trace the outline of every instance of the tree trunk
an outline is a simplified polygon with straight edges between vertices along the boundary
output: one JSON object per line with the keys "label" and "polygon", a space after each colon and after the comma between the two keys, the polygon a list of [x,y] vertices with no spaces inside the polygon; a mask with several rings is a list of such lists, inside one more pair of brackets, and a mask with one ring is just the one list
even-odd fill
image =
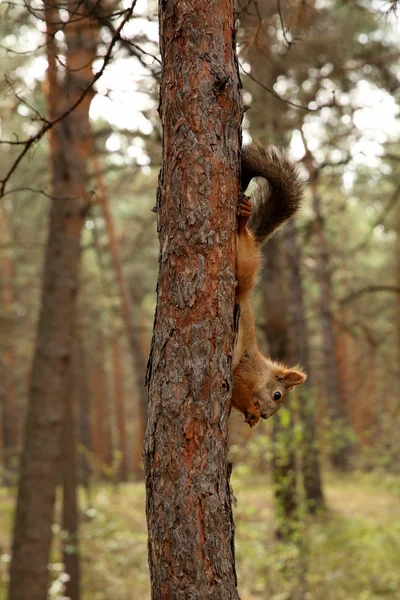
{"label": "tree trunk", "polygon": [[341,397],[341,391],[339,381],[339,367],[337,362],[335,332],[332,312],[333,296],[328,246],[326,238],[320,198],[318,191],[318,170],[313,164],[312,156],[308,148],[305,136],[301,133],[304,146],[306,151],[305,164],[309,173],[309,186],[311,191],[314,216],[314,229],[317,247],[316,270],[317,282],[319,286],[319,308],[322,338],[322,350],[324,362],[324,374],[325,390],[331,426],[339,435],[334,437],[331,452],[331,458],[333,466],[342,470],[347,470],[350,456],[350,445],[347,440],[347,429],[349,425],[349,417],[345,399]]}
{"label": "tree trunk", "polygon": [[63,431],[62,461],[63,473],[63,499],[62,528],[63,532],[62,543],[64,568],[69,577],[65,585],[65,595],[71,600],[80,600],[80,569],[78,545],[78,522],[76,460],[75,423],[76,405],[80,398],[79,357],[78,339],[74,336],[72,354],[69,372],[69,381],[67,387],[67,397]]}
{"label": "tree trunk", "polygon": [[76,392],[78,397],[78,413],[79,433],[78,435],[81,448],[79,455],[79,479],[86,489],[87,493],[90,483],[90,478],[92,470],[89,456],[94,453],[90,422],[90,394],[87,359],[79,328],[77,325],[75,334],[76,342],[76,352],[78,357],[75,372],[76,379],[78,383],[78,388]]}
{"label": "tree trunk", "polygon": [[[94,159],[96,174],[96,178],[100,194],[100,200],[106,225],[109,243],[109,248],[115,271],[121,304],[122,316],[127,331],[129,344],[134,367],[134,372],[139,400],[138,406],[139,418],[139,423],[143,425],[143,429],[138,428],[137,433],[136,447],[142,448],[143,438],[143,433],[147,418],[147,392],[144,385],[146,366],[145,356],[142,350],[138,325],[139,321],[132,299],[128,284],[123,271],[119,245],[116,233],[112,214],[110,210],[107,191],[103,179],[97,156],[98,155],[94,154]],[[138,470],[135,475],[142,475],[142,471]]]}
{"label": "tree trunk", "polygon": [[157,201],[160,250],[157,305],[147,379],[149,386],[149,406],[144,451],[146,481],[149,560],[153,600],[238,599],[234,554],[234,533],[228,472],[228,418],[231,399],[232,373],[235,242],[238,183],[239,128],[242,114],[237,69],[234,52],[234,28],[233,3],[225,1],[190,0],[184,3],[172,0],[159,3],[162,70],[160,114],[164,133],[162,166]]}
{"label": "tree trunk", "polygon": [[[284,414],[288,409],[284,406],[273,420],[273,447],[272,470],[276,508],[276,536],[281,539],[290,538],[297,516],[298,502],[296,486],[296,460],[294,438],[294,422],[292,414]],[[282,265],[281,236],[274,235],[263,248],[263,304],[265,312],[265,332],[271,358],[289,364],[291,357],[287,318],[287,311],[286,292]]]}
{"label": "tree trunk", "polygon": [[0,205],[0,239],[10,243],[10,248],[3,249],[0,265],[0,297],[1,301],[0,318],[0,328],[2,335],[0,341],[0,376],[2,382],[0,386],[0,405],[2,429],[3,464],[5,469],[5,484],[9,483],[9,476],[15,467],[13,461],[17,454],[18,448],[18,437],[17,414],[14,379],[15,374],[14,361],[14,342],[15,338],[14,325],[14,313],[13,309],[14,299],[14,274],[13,261],[11,255],[11,242],[10,227],[8,211],[4,200]]}
{"label": "tree trunk", "polygon": [[324,508],[324,500],[321,481],[318,446],[314,416],[315,412],[310,373],[308,333],[301,273],[302,252],[297,242],[295,225],[293,219],[287,223],[285,230],[285,245],[287,260],[288,280],[290,292],[289,310],[290,316],[290,335],[296,357],[309,376],[306,383],[299,391],[300,411],[303,427],[302,460],[302,470],[307,512],[314,513]]}
{"label": "tree trunk", "polygon": [[127,445],[126,422],[125,412],[123,372],[119,339],[114,339],[112,346],[113,372],[114,380],[114,397],[118,436],[119,444],[119,448],[122,454],[119,475],[119,479],[126,482],[128,478]]}
{"label": "tree trunk", "polygon": [[[67,116],[52,128],[50,137],[52,185],[54,197],[51,204],[49,232],[45,261],[42,300],[35,351],[32,368],[21,474],[15,522],[9,592],[9,600],[46,600],[48,585],[48,565],[52,534],[53,514],[65,410],[65,394],[71,351],[72,332],[74,327],[80,252],[80,235],[86,212],[85,188],[89,125],[88,114],[90,100],[87,95],[74,112]],[[65,24],[58,15],[57,4],[44,3],[47,28],[48,84],[49,113],[51,121],[81,96],[83,90],[92,80],[91,64],[96,53],[90,38],[86,35],[87,19],[72,19],[71,24]],[[57,81],[57,49],[54,34],[61,27],[65,33],[67,69],[65,73],[65,83],[62,90]],[[73,2],[69,4],[70,13],[84,10],[82,3]]]}
{"label": "tree trunk", "polygon": [[91,366],[92,392],[92,397],[94,406],[95,448],[95,453],[99,468],[106,471],[107,467],[111,467],[112,461],[112,432],[109,406],[105,372],[105,340],[103,332],[98,332],[97,336],[96,353]]}
{"label": "tree trunk", "polygon": [[[396,253],[395,258],[396,280],[396,284],[400,289],[400,202],[397,207],[396,216],[396,242],[395,251]],[[400,364],[400,294],[396,294],[396,316],[397,342],[398,364]]]}

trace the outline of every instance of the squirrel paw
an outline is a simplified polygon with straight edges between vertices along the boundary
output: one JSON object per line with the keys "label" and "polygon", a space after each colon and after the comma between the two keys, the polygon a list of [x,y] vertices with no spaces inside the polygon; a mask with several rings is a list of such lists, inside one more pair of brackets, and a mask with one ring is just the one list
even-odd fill
{"label": "squirrel paw", "polygon": [[260,410],[258,407],[254,406],[252,410],[245,413],[245,420],[249,425],[251,427],[255,426],[258,422],[260,417]]}
{"label": "squirrel paw", "polygon": [[252,212],[252,206],[249,197],[243,194],[240,197],[238,206],[239,224],[239,233],[245,228],[250,217]]}
{"label": "squirrel paw", "polygon": [[246,194],[241,194],[239,198],[238,206],[238,210],[237,212],[240,217],[250,218],[252,210],[252,205],[250,201],[250,197],[245,195]]}

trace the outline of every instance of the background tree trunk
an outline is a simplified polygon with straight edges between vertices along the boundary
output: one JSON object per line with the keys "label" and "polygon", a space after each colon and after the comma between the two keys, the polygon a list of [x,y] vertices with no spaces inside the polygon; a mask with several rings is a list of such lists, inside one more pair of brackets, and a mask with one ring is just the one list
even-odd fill
{"label": "background tree trunk", "polygon": [[[119,246],[112,215],[109,204],[107,190],[102,175],[97,155],[95,153],[94,160],[96,175],[96,179],[100,194],[100,200],[106,225],[110,252],[114,266],[121,304],[121,311],[127,332],[130,350],[134,368],[134,374],[137,385],[137,391],[139,399],[138,406],[139,417],[137,418],[140,426],[136,432],[137,437],[135,446],[141,449],[143,442],[143,433],[147,418],[147,392],[144,385],[146,366],[145,356],[142,349],[138,324],[140,319],[134,314],[139,312],[135,308],[131,295],[128,284],[123,271]],[[142,476],[142,469],[135,469],[136,476]]]}
{"label": "background tree trunk", "polygon": [[237,67],[234,54],[233,2],[194,0],[184,3],[173,0],[159,3],[161,51],[163,63],[160,112],[164,135],[162,168],[157,201],[160,250],[157,305],[151,352],[148,365],[149,409],[144,448],[147,500],[146,504],[149,540],[149,561],[153,599],[211,598],[233,600],[238,598],[234,553],[234,535],[227,461],[228,437],[227,429],[232,383],[233,316],[236,213],[238,182],[239,128],[242,116]]}
{"label": "background tree trunk", "polygon": [[290,290],[289,299],[290,327],[291,339],[295,356],[307,373],[307,382],[298,390],[300,413],[303,426],[302,463],[303,484],[305,493],[307,510],[312,514],[325,507],[321,479],[318,446],[316,436],[314,400],[312,396],[311,373],[309,357],[309,344],[301,272],[302,252],[297,242],[295,225],[293,219],[287,223],[285,230],[285,245],[287,260],[288,281]]}
{"label": "background tree trunk", "polygon": [[[294,423],[293,414],[285,407],[273,418],[273,446],[272,473],[276,506],[276,534],[278,538],[287,538],[291,535],[297,516],[298,500],[296,482],[296,461],[294,437]],[[287,306],[283,267],[282,262],[281,239],[279,235],[274,235],[263,248],[263,271],[262,275],[263,287],[263,303],[265,318],[265,331],[270,355],[273,359],[288,364],[291,358],[287,317]]]}
{"label": "background tree trunk", "polygon": [[78,374],[79,366],[79,339],[74,336],[68,383],[63,432],[62,459],[63,476],[62,527],[62,543],[64,568],[69,577],[65,584],[65,595],[71,600],[80,600],[80,567],[78,541],[78,518],[77,495],[77,474],[75,418],[77,406],[77,402],[80,398],[80,379]]}
{"label": "background tree trunk", "polygon": [[[400,288],[400,202],[396,210],[396,234],[395,257],[395,279],[397,287]],[[396,318],[397,340],[398,364],[400,364],[400,294],[396,294]]]}
{"label": "background tree trunk", "polygon": [[0,264],[0,297],[1,301],[0,316],[0,325],[3,335],[3,339],[0,348],[0,404],[2,431],[3,464],[5,469],[4,483],[9,484],[11,472],[15,467],[13,462],[17,455],[18,447],[18,424],[15,392],[14,343],[15,336],[14,325],[14,269],[13,265],[10,223],[8,210],[4,201],[0,205],[0,239],[10,247],[3,248]]}
{"label": "background tree trunk", "polygon": [[[75,319],[80,251],[80,235],[86,212],[85,188],[89,133],[89,99],[87,95],[75,110],[73,118],[69,115],[52,128],[50,136],[52,185],[54,197],[51,204],[49,231],[45,262],[41,310],[31,376],[29,400],[17,507],[15,521],[9,591],[9,600],[45,600],[47,596],[48,578],[48,564],[52,535],[53,511],[65,410],[65,392],[71,353],[71,342]],[[91,22],[86,18],[74,19],[67,25],[60,18],[56,5],[44,4],[47,27],[48,87],[49,117],[53,120],[76,101],[92,80],[92,62],[95,56],[95,46],[89,31]],[[63,27],[65,34],[67,67],[64,88],[60,89],[57,79],[57,49],[55,36],[58,27]],[[80,2],[70,2],[68,7],[71,15],[77,10],[81,13],[85,10]]]}
{"label": "background tree trunk", "polygon": [[119,448],[122,454],[121,463],[119,474],[119,479],[126,482],[128,478],[128,464],[126,422],[125,414],[124,391],[124,385],[122,361],[120,349],[120,340],[114,339],[112,346],[112,353],[114,385],[114,401],[116,414]]}
{"label": "background tree trunk", "polygon": [[112,432],[106,374],[105,367],[105,336],[100,330],[97,335],[97,342],[94,359],[91,365],[92,394],[94,425],[95,434],[94,438],[95,442],[95,453],[98,464],[100,470],[105,467],[111,467],[112,461],[112,452],[113,448],[112,441]]}
{"label": "background tree trunk", "polygon": [[75,334],[76,352],[78,357],[75,369],[75,374],[77,381],[77,387],[76,391],[78,399],[77,405],[79,416],[79,429],[78,438],[80,443],[79,460],[79,482],[85,486],[87,493],[90,485],[90,478],[92,470],[91,465],[90,456],[94,452],[90,421],[90,394],[87,358],[80,331],[80,327],[76,326]]}
{"label": "background tree trunk", "polygon": [[349,425],[349,420],[346,402],[341,396],[339,369],[336,352],[337,346],[336,342],[332,310],[333,296],[329,257],[329,251],[326,238],[320,198],[318,190],[318,170],[313,164],[313,158],[308,148],[305,136],[301,133],[306,155],[304,160],[309,174],[309,186],[311,191],[314,216],[314,230],[317,246],[316,269],[317,282],[319,286],[319,308],[322,338],[322,344],[324,363],[324,376],[325,390],[331,427],[338,432],[339,436],[334,435],[331,451],[331,459],[334,467],[344,470],[348,468],[348,460],[350,456],[349,445],[346,439],[347,433],[346,429]]}

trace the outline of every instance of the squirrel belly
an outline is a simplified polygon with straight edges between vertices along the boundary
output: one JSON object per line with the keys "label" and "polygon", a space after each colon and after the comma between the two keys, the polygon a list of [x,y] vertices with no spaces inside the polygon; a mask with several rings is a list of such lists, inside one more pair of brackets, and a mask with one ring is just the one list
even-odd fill
{"label": "squirrel belly", "polygon": [[[273,147],[265,148],[257,142],[242,149],[241,199],[237,245],[237,276],[236,303],[240,305],[240,313],[238,335],[233,357],[233,389],[232,406],[243,413],[246,421],[252,428],[260,418],[268,418],[278,410],[285,400],[289,391],[306,380],[306,376],[301,370],[291,369],[264,356],[258,348],[253,305],[253,295],[257,282],[261,260],[261,247],[264,242],[278,227],[292,216],[300,206],[302,195],[302,184],[294,166],[289,160],[286,154]],[[253,177],[261,177],[262,181],[258,185],[252,203],[243,193]]]}

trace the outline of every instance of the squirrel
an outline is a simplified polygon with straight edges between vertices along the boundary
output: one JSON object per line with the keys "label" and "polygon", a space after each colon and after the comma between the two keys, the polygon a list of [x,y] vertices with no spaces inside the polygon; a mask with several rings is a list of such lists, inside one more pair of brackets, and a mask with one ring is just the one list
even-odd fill
{"label": "squirrel", "polygon": [[[244,414],[245,421],[252,427],[257,424],[260,417],[266,419],[275,414],[285,400],[289,391],[306,381],[306,374],[297,368],[291,369],[264,356],[260,351],[257,343],[254,312],[252,298],[257,281],[261,258],[261,246],[276,229],[296,212],[300,205],[302,197],[302,184],[295,167],[288,158],[286,153],[272,146],[265,148],[258,141],[242,148],[239,210],[237,240],[237,272],[236,303],[240,308],[239,324],[236,343],[233,356],[233,387],[232,406]],[[252,203],[244,193],[253,177],[260,177]]]}

